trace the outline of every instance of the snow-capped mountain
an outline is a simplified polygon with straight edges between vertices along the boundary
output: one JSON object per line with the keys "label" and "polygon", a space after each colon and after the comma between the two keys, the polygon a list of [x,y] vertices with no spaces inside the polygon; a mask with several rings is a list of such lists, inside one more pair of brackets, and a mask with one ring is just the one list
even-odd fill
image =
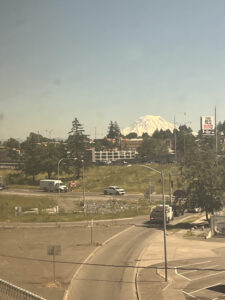
{"label": "snow-capped mountain", "polygon": [[151,136],[154,132],[156,129],[161,130],[165,130],[169,129],[172,133],[174,129],[174,125],[161,117],[159,116],[147,115],[141,117],[130,126],[122,130],[122,134],[125,135],[129,134],[129,133],[133,132],[137,133],[138,136],[142,136],[142,134],[146,132]]}

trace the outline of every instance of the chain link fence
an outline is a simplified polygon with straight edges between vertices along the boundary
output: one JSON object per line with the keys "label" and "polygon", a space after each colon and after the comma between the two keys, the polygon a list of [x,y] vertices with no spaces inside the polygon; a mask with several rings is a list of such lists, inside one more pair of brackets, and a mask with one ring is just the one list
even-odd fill
{"label": "chain link fence", "polygon": [[46,300],[46,299],[42,297],[32,293],[28,291],[14,285],[4,280],[0,279],[0,299],[3,300],[42,300]]}

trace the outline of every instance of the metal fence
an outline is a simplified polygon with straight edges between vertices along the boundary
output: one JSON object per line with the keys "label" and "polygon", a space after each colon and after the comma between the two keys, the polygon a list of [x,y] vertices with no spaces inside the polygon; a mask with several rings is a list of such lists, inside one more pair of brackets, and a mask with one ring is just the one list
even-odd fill
{"label": "metal fence", "polygon": [[42,297],[23,289],[12,284],[4,280],[0,279],[0,299],[3,300],[42,300],[46,300],[46,299]]}

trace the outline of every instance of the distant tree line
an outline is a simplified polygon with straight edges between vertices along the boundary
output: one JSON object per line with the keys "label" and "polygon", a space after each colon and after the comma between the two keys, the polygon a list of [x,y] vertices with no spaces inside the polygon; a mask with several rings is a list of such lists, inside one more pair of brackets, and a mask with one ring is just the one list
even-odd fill
{"label": "distant tree line", "polygon": [[[169,141],[173,159],[172,162],[176,164],[179,168],[179,175],[177,179],[180,189],[185,191],[185,198],[187,202],[199,207],[206,212],[206,216],[208,219],[208,214],[213,213],[224,205],[225,178],[225,122],[218,124],[217,128],[218,132],[218,141],[216,147],[216,140],[215,136],[205,136],[200,132],[194,136],[191,128],[183,125],[171,132],[168,130],[156,130],[151,137],[146,132],[142,136],[142,142],[138,150],[138,162],[168,162],[169,153],[169,149],[166,142]],[[20,144],[16,139],[10,138],[4,143],[8,150],[7,155],[9,160],[18,162],[21,170],[27,176],[31,176],[34,182],[37,175],[41,173],[46,173],[49,179],[57,174],[58,163],[61,158],[76,158],[76,161],[68,159],[60,166],[60,171],[64,171],[69,176],[76,176],[78,179],[81,175],[83,164],[86,168],[92,161],[85,150],[93,146],[98,150],[120,147],[119,141],[122,136],[119,126],[116,122],[110,121],[106,137],[93,143],[85,132],[82,124],[75,118],[72,122],[71,130],[68,133],[68,138],[64,141],[56,141],[35,133],[30,133],[26,140]],[[124,138],[138,138],[137,133],[130,133]]]}

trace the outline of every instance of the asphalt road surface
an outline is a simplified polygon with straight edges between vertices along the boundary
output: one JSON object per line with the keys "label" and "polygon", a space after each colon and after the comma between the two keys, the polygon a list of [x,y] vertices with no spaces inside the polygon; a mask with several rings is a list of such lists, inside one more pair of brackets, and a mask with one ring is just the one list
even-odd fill
{"label": "asphalt road surface", "polygon": [[137,299],[135,287],[136,264],[141,253],[145,245],[154,234],[160,234],[160,232],[140,224],[141,225],[135,225],[126,231],[121,233],[119,236],[111,240],[102,247],[89,259],[86,262],[75,275],[69,288],[68,293],[64,300],[70,300],[74,299],[85,300],[89,299],[96,300],[128,300]]}
{"label": "asphalt road surface", "polygon": [[[176,300],[184,299],[189,300],[193,299],[200,300],[214,300],[225,299],[225,265],[224,254],[225,246],[219,249],[223,256],[215,257],[208,257],[195,259],[183,260],[169,262],[169,279],[170,277],[169,289],[173,288],[173,291],[180,291],[180,294],[174,293],[172,298]],[[163,268],[163,264],[159,264],[154,267]],[[165,291],[164,296],[165,298],[166,293]],[[162,299],[163,297],[157,299]]]}
{"label": "asphalt road surface", "polygon": [[[124,195],[104,195],[103,193],[95,192],[85,192],[85,197],[89,200],[97,200],[95,199],[102,200],[106,200],[113,197],[118,199],[131,200],[131,199],[136,200],[140,199],[144,195],[141,193],[127,193]],[[38,189],[7,189],[9,190],[4,190],[0,192],[2,193],[14,195],[24,195],[41,196],[58,197],[59,193],[47,193],[42,191]],[[65,193],[60,193],[60,197],[65,198],[69,198],[73,197],[74,199],[78,198],[78,199],[83,197],[83,193],[81,192],[69,192]],[[161,200],[162,196],[160,195],[151,195],[151,199],[154,200]]]}
{"label": "asphalt road surface", "polygon": [[225,266],[224,257],[217,257],[213,258],[211,257],[209,258],[182,262],[176,267],[175,272],[177,276],[182,278],[187,281],[187,285],[183,290],[186,299],[204,299],[206,300],[225,299],[225,277],[224,279],[225,271]]}

